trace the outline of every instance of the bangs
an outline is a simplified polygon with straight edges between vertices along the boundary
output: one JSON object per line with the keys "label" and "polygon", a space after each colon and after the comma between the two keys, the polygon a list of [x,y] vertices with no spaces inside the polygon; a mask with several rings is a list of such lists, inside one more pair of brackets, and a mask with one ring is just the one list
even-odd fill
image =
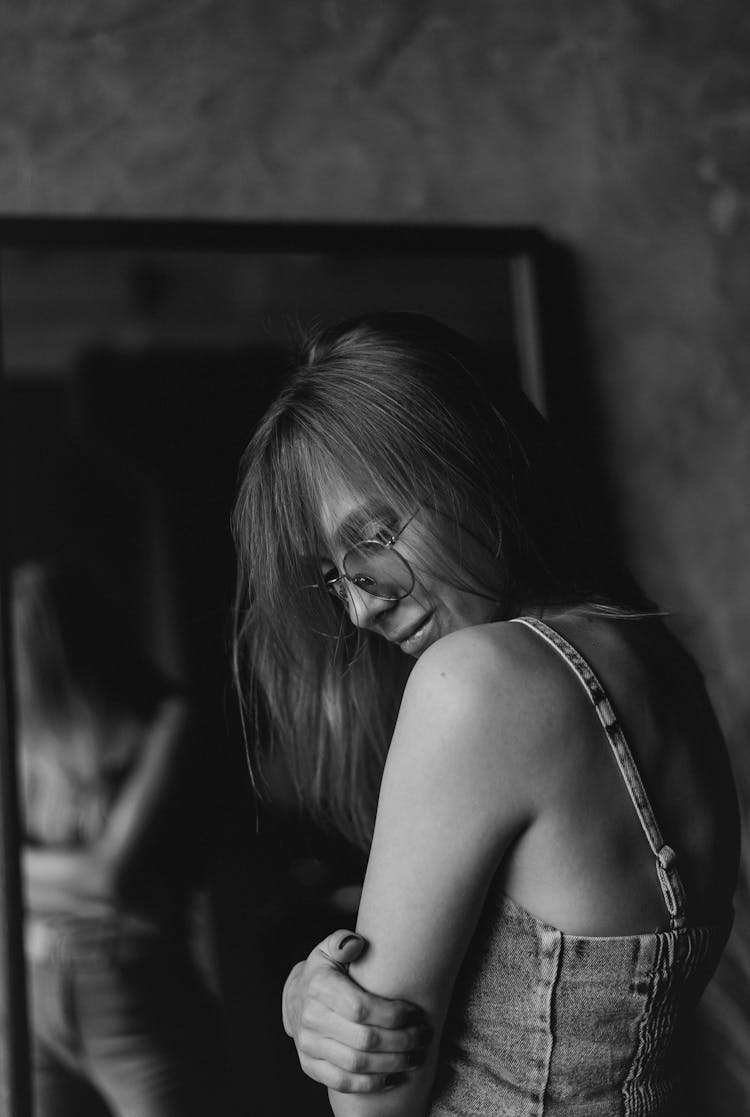
{"label": "bangs", "polygon": [[[301,803],[310,803],[365,839],[371,832],[381,770],[410,661],[399,648],[376,635],[378,627],[349,621],[350,602],[330,593],[348,549],[393,534],[394,550],[412,571],[414,587],[432,578],[501,605],[503,617],[534,605],[611,602],[614,609],[635,598],[602,544],[597,517],[586,523],[579,496],[587,487],[568,468],[548,427],[509,376],[499,375],[496,363],[455,332],[419,315],[386,313],[362,317],[312,333],[292,359],[289,379],[266,413],[243,457],[232,525],[239,560],[233,650],[234,685],[256,725],[255,748],[277,744],[293,775]],[[384,589],[377,572],[370,589]],[[361,548],[371,561],[377,550]],[[348,568],[356,579],[355,556]]]}
{"label": "bangs", "polygon": [[[343,360],[330,351],[320,372],[302,367],[265,415],[239,466],[241,482],[233,523],[246,604],[265,631],[264,653],[286,658],[288,666],[322,653],[330,664],[342,654],[348,659],[368,636],[357,633],[340,602],[327,591],[321,563],[385,529],[394,534],[422,507],[428,514],[415,520],[414,540],[415,570],[495,600],[504,589],[502,573],[485,585],[463,551],[462,528],[495,559],[500,559],[504,508],[489,477],[489,462],[497,448],[482,424],[470,427],[459,391],[452,407],[429,389],[434,370],[430,362],[411,361],[413,375],[392,375],[393,354],[380,344],[366,344],[357,363]],[[338,525],[326,518],[326,507],[351,495],[351,508]]]}
{"label": "bangs", "polygon": [[[349,661],[368,637],[353,626],[343,605],[328,592],[321,567],[324,557],[331,557],[385,531],[395,534],[422,508],[427,514],[414,520],[412,553],[415,570],[496,601],[499,585],[482,583],[462,552],[462,532],[466,532],[496,558],[499,554],[501,528],[491,509],[467,522],[468,510],[482,505],[479,495],[447,451],[440,459],[432,447],[428,453],[413,427],[410,440],[375,440],[373,432],[363,431],[358,417],[338,407],[314,416],[294,408],[273,415],[249,446],[241,466],[243,480],[235,510],[234,529],[250,607],[271,640],[264,650],[299,659],[321,652],[321,639],[327,662]],[[350,505],[340,523],[331,523],[325,512],[334,501]]]}

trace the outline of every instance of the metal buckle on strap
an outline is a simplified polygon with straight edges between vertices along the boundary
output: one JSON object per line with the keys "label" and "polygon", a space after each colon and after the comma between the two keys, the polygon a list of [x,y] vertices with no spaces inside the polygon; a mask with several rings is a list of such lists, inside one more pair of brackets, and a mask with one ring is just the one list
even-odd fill
{"label": "metal buckle on strap", "polygon": [[656,855],[660,865],[665,872],[669,870],[676,862],[677,858],[675,852],[671,846],[664,844]]}
{"label": "metal buckle on strap", "polygon": [[669,915],[672,929],[676,930],[686,925],[684,892],[676,866],[677,856],[674,850],[668,845],[663,845],[656,855],[657,863],[657,873],[662,887],[662,891]]}

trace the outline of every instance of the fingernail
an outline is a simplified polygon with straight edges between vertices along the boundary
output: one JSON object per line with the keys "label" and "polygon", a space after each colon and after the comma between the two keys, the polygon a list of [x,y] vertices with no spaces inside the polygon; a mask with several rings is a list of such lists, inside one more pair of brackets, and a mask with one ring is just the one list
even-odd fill
{"label": "fingernail", "polygon": [[360,936],[354,934],[350,934],[346,936],[339,942],[338,947],[339,950],[343,950],[348,943],[355,941],[360,941]]}
{"label": "fingernail", "polygon": [[384,1088],[386,1089],[391,1088],[404,1082],[406,1076],[402,1073],[391,1073],[393,1074],[386,1075],[384,1079]]}

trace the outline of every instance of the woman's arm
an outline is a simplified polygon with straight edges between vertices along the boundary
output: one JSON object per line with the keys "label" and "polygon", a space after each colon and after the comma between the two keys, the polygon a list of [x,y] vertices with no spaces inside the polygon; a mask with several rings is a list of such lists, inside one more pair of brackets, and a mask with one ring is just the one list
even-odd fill
{"label": "woman's arm", "polygon": [[383,1090],[393,1075],[403,1074],[424,1058],[431,1034],[421,1010],[406,1001],[380,997],[364,989],[348,976],[348,966],[368,948],[363,938],[347,930],[339,930],[331,934],[312,951],[307,959],[294,967],[285,984],[282,999],[282,1014],[285,1031],[294,1040],[302,1070],[316,1082],[348,1092],[370,1092]]}
{"label": "woman's arm", "polygon": [[162,703],[143,743],[138,760],[119,793],[100,837],[88,846],[69,850],[30,846],[24,848],[22,861],[27,905],[31,910],[40,912],[61,910],[102,912],[117,905],[129,871],[140,852],[146,847],[157,828],[163,825],[171,803],[179,797],[186,742],[187,716],[184,704],[175,698]]}
{"label": "woman's arm", "polygon": [[371,945],[363,959],[350,967],[351,976],[367,989],[384,996],[405,998],[424,1008],[435,1035],[427,1060],[391,1089],[370,1095],[328,1091],[335,1117],[421,1117],[426,1112],[435,1074],[441,1033],[457,972],[477,923],[488,886],[511,840],[528,825],[534,815],[524,751],[533,687],[524,689],[512,659],[485,629],[467,629],[441,640],[423,655],[409,678],[385,770],[372,849],[357,927]]}

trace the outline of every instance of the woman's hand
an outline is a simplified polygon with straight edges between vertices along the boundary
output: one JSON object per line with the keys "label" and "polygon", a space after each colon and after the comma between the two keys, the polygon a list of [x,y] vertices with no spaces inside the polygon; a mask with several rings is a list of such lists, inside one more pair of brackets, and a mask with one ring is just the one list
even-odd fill
{"label": "woman's hand", "polygon": [[363,954],[366,944],[362,937],[345,929],[333,933],[313,950],[307,959],[294,967],[285,984],[282,1001],[284,1028],[294,1041],[302,1070],[314,1080],[343,1093],[371,1093],[386,1090],[402,1081],[405,1074],[423,1063],[431,1033],[421,1009],[407,1001],[390,999],[370,994],[348,976],[347,966]]}

